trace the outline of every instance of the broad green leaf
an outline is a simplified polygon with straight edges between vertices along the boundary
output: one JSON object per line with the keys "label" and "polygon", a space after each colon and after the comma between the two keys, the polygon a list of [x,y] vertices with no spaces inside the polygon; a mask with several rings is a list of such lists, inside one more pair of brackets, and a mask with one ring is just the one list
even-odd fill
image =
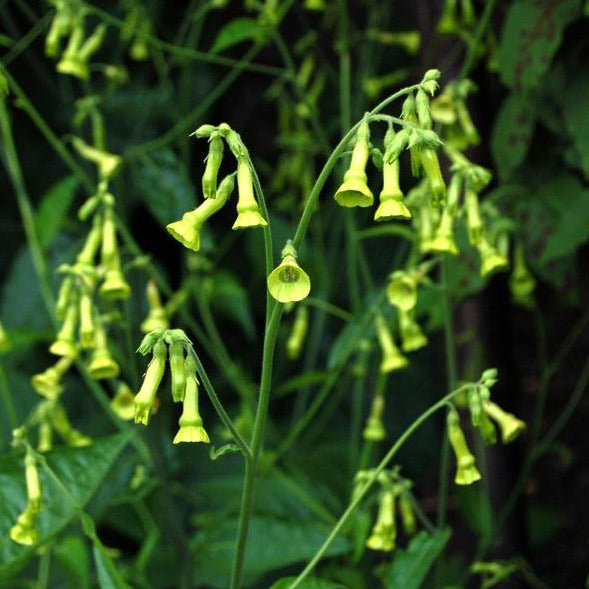
{"label": "broad green leaf", "polygon": [[456,486],[456,492],[458,508],[464,519],[471,530],[481,537],[488,538],[492,532],[493,522],[492,508],[488,497],[480,487],[476,485],[468,486]]}
{"label": "broad green leaf", "polygon": [[245,18],[237,18],[231,21],[221,28],[216,37],[210,52],[218,53],[235,45],[248,40],[256,41],[260,39],[263,33],[263,28],[255,19]]}
{"label": "broad green leaf", "polygon": [[35,223],[39,240],[41,245],[44,249],[48,247],[57,234],[68,215],[78,187],[78,180],[73,176],[67,176],[51,186],[51,187],[43,196],[35,216]]}
{"label": "broad green leaf", "polygon": [[193,188],[183,166],[171,149],[162,149],[151,154],[142,160],[135,179],[137,189],[140,193],[149,210],[162,225],[162,236],[165,232],[163,226],[180,218],[186,212],[194,207],[195,200]]}
{"label": "broad green leaf", "polygon": [[[90,446],[82,448],[59,447],[46,454],[47,464],[67,489],[77,504],[83,507],[87,504],[109,472],[128,440],[128,434],[118,434],[97,441]],[[26,504],[23,458],[21,454],[11,454],[0,459],[0,578],[10,574],[35,553],[36,548],[24,546],[14,543],[9,536],[9,531]],[[40,475],[43,492],[44,509],[37,515],[37,522],[40,535],[40,544],[58,533],[76,516],[75,508],[64,494],[61,488],[50,478],[46,472],[40,469]]]}
{"label": "broad green leaf", "polygon": [[423,530],[413,538],[406,549],[397,549],[384,586],[388,589],[418,589],[422,584],[432,566],[444,549],[451,535],[449,528],[429,534]]}
{"label": "broad green leaf", "polygon": [[509,178],[514,171],[523,163],[527,154],[534,131],[536,122],[535,106],[531,96],[513,92],[505,99],[497,115],[491,137],[491,149],[498,174],[501,179]]}
{"label": "broad green leaf", "polygon": [[[256,515],[251,518],[244,568],[245,584],[253,584],[257,578],[273,570],[307,561],[312,557],[328,535],[330,527],[313,520],[287,519]],[[201,585],[221,589],[227,586],[228,572],[233,556],[237,519],[217,521],[208,529],[197,534],[193,544],[195,575]],[[349,552],[349,546],[345,539],[338,537],[327,551],[327,557],[340,555]]]}
{"label": "broad green leaf", "polygon": [[[308,577],[301,582],[296,589],[346,589],[345,586],[334,582],[313,577]],[[292,576],[290,577],[285,577],[274,583],[270,589],[288,589],[296,579],[296,577]]]}
{"label": "broad green leaf", "polygon": [[116,568],[106,549],[102,545],[95,544],[93,548],[93,553],[96,566],[100,589],[131,589],[123,580],[120,574]]}
{"label": "broad green leaf", "polygon": [[503,28],[498,54],[500,75],[504,84],[519,91],[533,89],[539,85],[542,77],[550,66],[554,54],[560,45],[565,27],[574,19],[580,16],[581,4],[579,0],[561,0],[557,3],[553,0],[519,0],[511,3]]}
{"label": "broad green leaf", "polygon": [[70,586],[74,586],[80,589],[89,589],[91,585],[91,576],[90,557],[86,538],[71,535],[62,539],[53,546],[52,554],[59,563],[60,568],[64,571],[69,581]]}

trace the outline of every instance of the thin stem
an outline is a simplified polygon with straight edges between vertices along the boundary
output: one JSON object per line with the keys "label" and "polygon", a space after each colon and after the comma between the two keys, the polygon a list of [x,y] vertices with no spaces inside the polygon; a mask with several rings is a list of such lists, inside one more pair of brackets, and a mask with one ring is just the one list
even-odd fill
{"label": "thin stem", "polygon": [[[18,419],[13,399],[3,363],[0,361],[0,393],[2,397],[3,405],[6,411],[9,425],[12,431],[18,426]],[[10,432],[8,432],[7,438],[10,439]]]}
{"label": "thin stem", "polygon": [[48,268],[37,233],[33,209],[24,182],[12,133],[9,114],[4,100],[0,99],[0,132],[2,139],[2,158],[15,192],[18,205],[34,266],[39,280],[42,297],[50,319],[53,325],[57,327],[54,308],[55,301],[51,289]]}
{"label": "thin stem", "polygon": [[297,577],[288,589],[294,589],[299,586],[302,582],[311,572],[321,559],[350,517],[367,494],[379,476],[385,469],[403,445],[426,420],[462,391],[464,386],[448,394],[421,414],[401,435],[380,462],[364,485],[346,509],[326,539],[313,558],[304,569]]}
{"label": "thin stem", "polygon": [[227,414],[216,393],[209,378],[196,352],[192,349],[192,353],[197,366],[197,370],[207,394],[219,416],[221,420],[230,432],[234,440],[239,447],[247,461],[250,463],[253,457],[250,448],[236,428],[230,418]]}
{"label": "thin stem", "polygon": [[262,359],[262,370],[258,404],[253,429],[251,448],[252,459],[246,461],[243,487],[235,553],[231,576],[230,589],[238,589],[241,585],[248,529],[252,510],[255,481],[262,444],[270,397],[274,350],[284,304],[276,302],[266,328]]}
{"label": "thin stem", "polygon": [[52,551],[51,550],[51,542],[44,546],[44,548],[39,559],[39,567],[37,583],[37,589],[47,589],[49,585],[49,577]]}
{"label": "thin stem", "polygon": [[328,313],[333,316],[338,318],[346,322],[350,322],[353,318],[353,314],[345,310],[322,299],[311,297],[307,297],[305,300],[305,305],[319,309]]}

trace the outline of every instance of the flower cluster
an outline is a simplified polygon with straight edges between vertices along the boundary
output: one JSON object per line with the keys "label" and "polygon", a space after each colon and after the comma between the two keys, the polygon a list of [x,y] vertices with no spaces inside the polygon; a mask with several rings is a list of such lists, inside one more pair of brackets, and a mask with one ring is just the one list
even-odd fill
{"label": "flower cluster", "polygon": [[175,445],[182,442],[200,442],[209,443],[209,437],[203,426],[198,406],[198,389],[197,366],[192,344],[182,330],[158,328],[146,335],[137,350],[144,355],[151,353],[152,357],[145,373],[141,387],[134,400],[134,422],[148,425],[155,403],[157,393],[164,375],[166,366],[169,362],[171,377],[171,393],[174,402],[182,402],[183,408],[179,421],[179,429],[173,441]]}

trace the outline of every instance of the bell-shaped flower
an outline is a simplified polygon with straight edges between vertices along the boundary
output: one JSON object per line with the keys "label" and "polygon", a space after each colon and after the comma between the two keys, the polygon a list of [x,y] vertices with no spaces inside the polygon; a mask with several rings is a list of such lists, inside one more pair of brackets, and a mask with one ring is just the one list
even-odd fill
{"label": "bell-shaped flower", "polygon": [[418,294],[417,290],[418,276],[417,272],[409,272],[402,270],[397,270],[392,273],[386,288],[387,299],[391,304],[404,311],[409,311],[413,309],[417,303]]}
{"label": "bell-shaped flower", "polygon": [[514,251],[513,269],[509,281],[509,286],[513,301],[526,307],[533,307],[534,301],[532,296],[536,285],[536,281],[526,264],[524,250],[522,244],[516,244]]}
{"label": "bell-shaped flower", "polygon": [[382,351],[382,359],[379,369],[381,373],[386,373],[405,368],[408,364],[408,360],[401,353],[397,347],[382,315],[378,314],[375,319],[377,335]]}
{"label": "bell-shaped flower", "polygon": [[299,305],[297,308],[295,317],[290,335],[286,343],[286,347],[287,355],[290,360],[294,360],[299,357],[306,335],[308,327],[308,311],[306,305]]}
{"label": "bell-shaped flower", "polygon": [[166,226],[167,231],[177,240],[187,248],[196,251],[200,251],[200,231],[205,221],[221,209],[226,202],[234,188],[234,175],[232,174],[223,179],[219,186],[215,198],[209,198],[204,201],[195,209],[184,214],[181,220],[171,223]]}
{"label": "bell-shaped flower", "polygon": [[296,260],[296,251],[290,239],[282,250],[282,261],[269,275],[267,281],[268,289],[272,297],[276,300],[282,303],[297,302],[306,298],[309,294],[311,285],[309,276],[301,269]]}
{"label": "bell-shaped flower", "polygon": [[401,339],[401,347],[404,352],[410,352],[418,350],[427,345],[428,340],[415,319],[411,311],[405,311],[400,308],[398,312],[399,318],[399,331]]}
{"label": "bell-shaped flower", "polygon": [[382,419],[385,406],[384,396],[381,394],[376,394],[373,399],[371,409],[371,411],[362,434],[364,440],[376,442],[384,440],[386,437],[386,431]]}
{"label": "bell-shaped flower", "polygon": [[76,263],[80,265],[93,267],[95,262],[95,257],[101,244],[103,229],[103,222],[100,214],[96,214],[94,217],[92,226],[87,236],[82,248],[76,257]]}
{"label": "bell-shaped flower", "polygon": [[9,533],[11,540],[19,544],[28,546],[36,544],[39,539],[39,532],[36,526],[35,518],[36,516],[36,510],[32,508],[30,504],[27,504],[25,510],[19,515],[15,524],[11,528]]}
{"label": "bell-shaped flower", "polygon": [[421,165],[428,180],[430,189],[430,196],[432,205],[437,207],[444,206],[446,198],[446,186],[440,168],[436,150],[431,147],[421,147],[419,150],[419,156]]}
{"label": "bell-shaped flower", "polygon": [[169,328],[169,323],[165,309],[162,304],[157,286],[155,280],[151,279],[147,282],[146,289],[146,296],[149,308],[148,315],[141,324],[140,328],[143,333],[148,333],[158,328]]}
{"label": "bell-shaped flower", "polygon": [[404,530],[407,535],[410,536],[414,535],[416,531],[416,519],[412,501],[409,493],[410,481],[403,481],[398,492],[398,502],[399,512]]}
{"label": "bell-shaped flower", "polygon": [[209,437],[203,426],[203,422],[198,409],[198,380],[196,374],[196,366],[191,356],[189,355],[186,362],[186,384],[185,393],[183,399],[183,410],[179,420],[179,429],[173,441],[174,444],[185,442],[197,442],[210,443]]}
{"label": "bell-shaped flower", "polygon": [[120,371],[119,365],[113,358],[108,348],[106,332],[102,324],[100,322],[96,325],[94,346],[88,366],[88,372],[91,377],[98,380],[113,378],[117,377]]}
{"label": "bell-shaped flower", "polygon": [[61,380],[73,363],[74,358],[70,356],[64,356],[58,360],[56,364],[48,368],[44,371],[35,375],[31,379],[31,384],[37,393],[51,400],[58,398],[61,394],[63,390]]}
{"label": "bell-shaped flower", "polygon": [[403,202],[403,194],[400,188],[399,181],[399,163],[397,158],[390,161],[387,160],[387,153],[394,139],[394,132],[391,127],[386,133],[384,142],[385,150],[385,157],[383,163],[383,188],[379,195],[380,204],[375,213],[374,217],[375,221],[384,221],[394,219],[401,219],[405,220],[411,218],[411,214],[409,210]]}
{"label": "bell-shaped flower", "polygon": [[490,244],[485,236],[482,236],[476,246],[479,252],[481,260],[480,273],[483,278],[508,269],[509,263],[507,259],[503,256]]}
{"label": "bell-shaped flower", "polygon": [[147,368],[140,390],[135,397],[135,412],[134,419],[135,423],[140,423],[147,425],[149,422],[151,410],[155,401],[157,391],[163,377],[166,363],[167,349],[163,339],[159,339],[153,346],[153,357]]}
{"label": "bell-shaped flower", "polygon": [[450,443],[456,456],[457,468],[455,479],[456,484],[461,485],[469,485],[481,479],[481,476],[476,467],[475,457],[471,453],[468,448],[464,435],[459,422],[459,416],[455,409],[451,409],[448,413],[447,418],[447,432]]}
{"label": "bell-shaped flower", "polygon": [[478,197],[476,193],[471,189],[467,187],[465,191],[464,201],[464,205],[466,212],[467,229],[468,233],[469,241],[472,245],[476,245],[484,238],[483,233],[484,228],[480,212]]}
{"label": "bell-shaped flower", "polygon": [[72,426],[63,407],[58,402],[52,405],[49,415],[51,424],[54,430],[58,432],[68,446],[75,447],[84,447],[89,445],[93,442],[91,438],[83,434]]}
{"label": "bell-shaped flower", "polygon": [[122,273],[116,235],[116,227],[114,219],[114,212],[111,206],[107,206],[105,211],[103,225],[101,257],[101,264],[105,268],[106,272],[104,279],[99,289],[100,295],[106,299],[113,300],[125,299],[129,297],[131,290]]}
{"label": "bell-shaped flower", "polygon": [[485,400],[483,403],[483,409],[486,414],[498,424],[501,431],[502,441],[505,444],[512,442],[525,430],[526,426],[525,422],[522,421],[512,414],[505,411],[491,401]]}
{"label": "bell-shaped flower", "polygon": [[172,395],[174,402],[179,402],[183,401],[184,397],[187,380],[185,365],[185,351],[182,342],[178,340],[173,340],[169,346],[169,360],[171,372]]}
{"label": "bell-shaped flower", "polygon": [[113,412],[121,419],[126,421],[133,420],[135,411],[134,402],[134,394],[128,385],[123,382],[119,382],[114,396],[110,402],[110,406]]}
{"label": "bell-shaped flower", "polygon": [[358,129],[357,136],[352,155],[350,166],[344,175],[344,179],[342,184],[335,193],[334,198],[339,205],[346,207],[367,207],[372,205],[374,198],[372,193],[367,184],[367,176],[365,170],[370,153],[370,131],[368,122],[364,120],[360,124]]}
{"label": "bell-shaped flower", "polygon": [[98,169],[98,174],[101,181],[106,181],[112,178],[118,170],[122,162],[122,158],[118,155],[110,153],[87,144],[80,138],[74,136],[72,143],[77,152],[85,159],[95,164]]}
{"label": "bell-shaped flower", "polygon": [[252,174],[248,160],[244,156],[238,159],[237,175],[238,195],[237,211],[239,215],[231,228],[235,230],[256,227],[263,227],[267,225],[267,221],[263,217],[254,196],[254,192]]}
{"label": "bell-shaped flower", "polygon": [[71,298],[68,306],[62,326],[57,335],[56,339],[49,348],[49,352],[56,355],[74,358],[77,356],[78,350],[76,343],[76,336],[75,332],[79,316],[79,304],[78,306],[77,296]]}
{"label": "bell-shaped flower", "polygon": [[202,187],[204,198],[215,198],[217,191],[217,177],[222,162],[224,149],[224,143],[222,137],[218,134],[212,134],[209,139],[209,149],[206,161],[205,170],[202,177]]}
{"label": "bell-shaped flower", "polygon": [[379,502],[379,509],[377,519],[369,537],[366,542],[366,546],[372,550],[389,551],[394,550],[396,543],[395,503],[395,495],[393,489],[385,489],[383,492]]}
{"label": "bell-shaped flower", "polygon": [[445,207],[439,224],[429,244],[429,251],[437,253],[448,253],[452,255],[458,255],[458,250],[454,240],[453,227],[454,218],[450,211],[449,207]]}
{"label": "bell-shaped flower", "polygon": [[90,288],[83,288],[80,297],[80,310],[79,333],[80,347],[83,349],[90,349],[94,346],[95,334],[94,307]]}
{"label": "bell-shaped flower", "polygon": [[59,73],[67,74],[86,81],[89,77],[89,71],[87,63],[89,59],[100,47],[106,31],[106,25],[100,24],[88,39],[84,42],[84,30],[81,22],[74,27],[65,50],[60,60],[57,64],[56,68]]}

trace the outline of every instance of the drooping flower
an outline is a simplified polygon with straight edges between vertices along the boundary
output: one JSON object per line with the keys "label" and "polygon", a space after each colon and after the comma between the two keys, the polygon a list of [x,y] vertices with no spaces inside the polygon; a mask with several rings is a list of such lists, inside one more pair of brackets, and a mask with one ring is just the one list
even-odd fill
{"label": "drooping flower", "polygon": [[290,239],[282,250],[282,261],[269,275],[267,281],[268,288],[270,293],[273,298],[282,303],[297,302],[306,298],[309,294],[311,285],[309,276],[301,269],[296,260],[296,251]]}

